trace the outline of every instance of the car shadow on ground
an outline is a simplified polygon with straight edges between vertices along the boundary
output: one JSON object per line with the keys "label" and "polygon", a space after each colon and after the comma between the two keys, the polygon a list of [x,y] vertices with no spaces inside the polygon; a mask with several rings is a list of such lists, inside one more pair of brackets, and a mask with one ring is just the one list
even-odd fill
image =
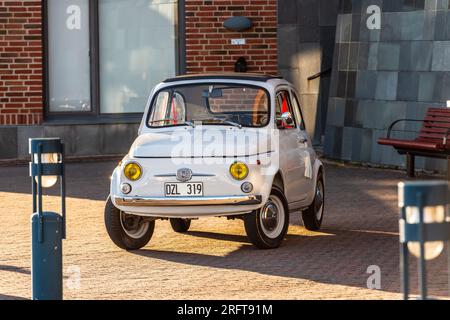
{"label": "car shadow on ground", "polygon": [[[176,263],[221,269],[249,271],[271,276],[275,276],[313,281],[326,284],[348,286],[364,289],[368,289],[368,281],[373,271],[368,271],[370,266],[379,266],[381,273],[381,291],[400,293],[399,248],[398,235],[394,233],[371,230],[350,230],[326,229],[315,235],[304,235],[288,234],[284,242],[280,248],[272,250],[259,250],[250,244],[246,236],[196,231],[187,232],[189,236],[244,243],[238,249],[224,256],[209,255],[205,254],[144,249],[131,252],[137,255]],[[447,281],[447,274],[438,264],[429,268],[428,272],[434,276],[429,280],[429,289],[436,295],[447,295],[446,287],[441,285]],[[416,277],[416,260],[411,258],[411,294],[417,294],[417,287],[414,281]],[[445,254],[439,258],[445,260]]]}
{"label": "car shadow on ground", "polygon": [[0,300],[29,300],[29,299],[22,297],[10,295],[1,294],[0,292]]}
{"label": "car shadow on ground", "polygon": [[204,238],[218,240],[234,242],[246,242],[250,244],[249,239],[245,236],[239,235],[235,235],[219,233],[210,232],[202,231],[189,231],[184,234],[191,236],[200,238]]}
{"label": "car shadow on ground", "polygon": [[[192,253],[145,249],[131,252],[135,254],[150,258],[191,265],[210,267],[221,269],[238,269],[267,275],[308,280],[329,284],[367,288],[367,280],[369,276],[366,269],[371,265],[380,265],[383,272],[382,291],[399,292],[398,249],[398,235],[389,233],[369,231],[324,230],[312,236],[289,234],[280,248],[272,250],[258,250],[250,244],[245,236],[196,231],[187,232],[189,236],[244,243],[236,250],[224,256],[220,256]],[[380,256],[374,255],[373,250],[379,250]]]}

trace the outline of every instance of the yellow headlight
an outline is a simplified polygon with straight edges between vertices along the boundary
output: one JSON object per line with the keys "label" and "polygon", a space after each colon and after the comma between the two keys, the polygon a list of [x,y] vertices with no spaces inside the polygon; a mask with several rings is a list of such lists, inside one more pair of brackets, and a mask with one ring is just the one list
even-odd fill
{"label": "yellow headlight", "polygon": [[129,163],[125,166],[124,170],[124,174],[129,180],[134,181],[139,180],[142,174],[142,170],[140,166],[136,163]]}
{"label": "yellow headlight", "polygon": [[238,180],[242,180],[246,178],[248,176],[249,170],[246,164],[241,162],[234,162],[230,167],[230,173],[234,179]]}

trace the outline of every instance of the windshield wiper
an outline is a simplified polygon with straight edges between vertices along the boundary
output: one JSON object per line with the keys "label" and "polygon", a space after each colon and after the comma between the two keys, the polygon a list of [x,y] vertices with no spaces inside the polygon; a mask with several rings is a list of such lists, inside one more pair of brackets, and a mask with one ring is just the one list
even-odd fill
{"label": "windshield wiper", "polygon": [[194,123],[189,121],[185,121],[184,124],[187,125],[192,126],[190,127],[195,128],[195,124]]}
{"label": "windshield wiper", "polygon": [[224,119],[220,118],[212,118],[214,119],[210,119],[214,121],[219,121],[224,124],[226,124],[237,127],[240,129],[242,129],[242,125],[238,123]]}
{"label": "windshield wiper", "polygon": [[[149,122],[150,125],[154,123],[166,122],[169,121],[178,121],[172,118],[165,118],[167,119],[163,119],[150,121]],[[184,125],[188,125],[192,127],[193,128],[195,128],[195,124],[192,122],[188,121],[184,121],[182,122]]]}
{"label": "windshield wiper", "polygon": [[219,118],[214,118],[210,119],[194,120],[191,121],[196,122],[206,123],[211,122],[219,122],[222,124],[227,124],[232,126],[237,127],[240,129],[242,129],[242,125],[238,123],[230,121],[225,119]]}

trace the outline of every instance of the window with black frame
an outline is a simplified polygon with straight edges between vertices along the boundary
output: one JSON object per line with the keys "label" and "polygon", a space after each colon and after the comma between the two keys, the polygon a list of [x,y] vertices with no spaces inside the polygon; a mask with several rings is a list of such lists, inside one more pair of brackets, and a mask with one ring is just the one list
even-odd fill
{"label": "window with black frame", "polygon": [[48,94],[48,111],[56,113],[59,112],[92,112],[91,92],[90,87],[91,86],[89,46],[90,41],[89,32],[89,0],[49,0],[47,3],[47,20]]}
{"label": "window with black frame", "polygon": [[46,30],[47,104],[46,115],[53,116],[74,114],[93,117],[113,115],[136,114],[144,111],[151,88],[162,80],[177,74],[178,64],[177,24],[178,8],[176,0],[47,0],[45,4],[47,9]]}

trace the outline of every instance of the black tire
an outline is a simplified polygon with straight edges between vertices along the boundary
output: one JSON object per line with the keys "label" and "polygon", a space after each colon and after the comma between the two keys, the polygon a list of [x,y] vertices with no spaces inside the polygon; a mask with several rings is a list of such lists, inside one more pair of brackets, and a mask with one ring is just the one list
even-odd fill
{"label": "black tire", "polygon": [[[261,249],[273,249],[279,247],[287,234],[289,223],[289,216],[287,202],[283,193],[278,187],[273,187],[271,193],[269,200],[262,208],[244,216],[244,224],[247,235],[252,244]],[[277,210],[284,210],[281,213],[278,211],[276,222],[272,219],[273,224],[267,229],[262,218],[267,210],[269,205],[274,205],[278,208]],[[274,224],[275,226],[272,231],[270,229]]]}
{"label": "black tire", "polygon": [[170,221],[171,226],[174,231],[180,233],[184,233],[188,231],[190,227],[191,223],[191,220],[189,219],[183,219],[175,218],[171,218]]}
{"label": "black tire", "polygon": [[[302,218],[304,226],[307,230],[316,231],[320,229],[322,224],[324,212],[325,204],[325,187],[321,170],[318,175],[317,180],[314,199],[311,205],[307,209],[302,212]],[[317,193],[320,192],[320,195]]]}
{"label": "black tire", "polygon": [[142,217],[128,215],[128,219],[139,219],[138,224],[140,230],[135,237],[128,235],[133,231],[125,230],[123,219],[125,214],[114,206],[109,196],[105,206],[104,216],[106,229],[110,238],[113,242],[116,245],[120,248],[126,250],[136,250],[145,246],[150,240],[153,234],[155,223],[155,221],[144,221]]}

